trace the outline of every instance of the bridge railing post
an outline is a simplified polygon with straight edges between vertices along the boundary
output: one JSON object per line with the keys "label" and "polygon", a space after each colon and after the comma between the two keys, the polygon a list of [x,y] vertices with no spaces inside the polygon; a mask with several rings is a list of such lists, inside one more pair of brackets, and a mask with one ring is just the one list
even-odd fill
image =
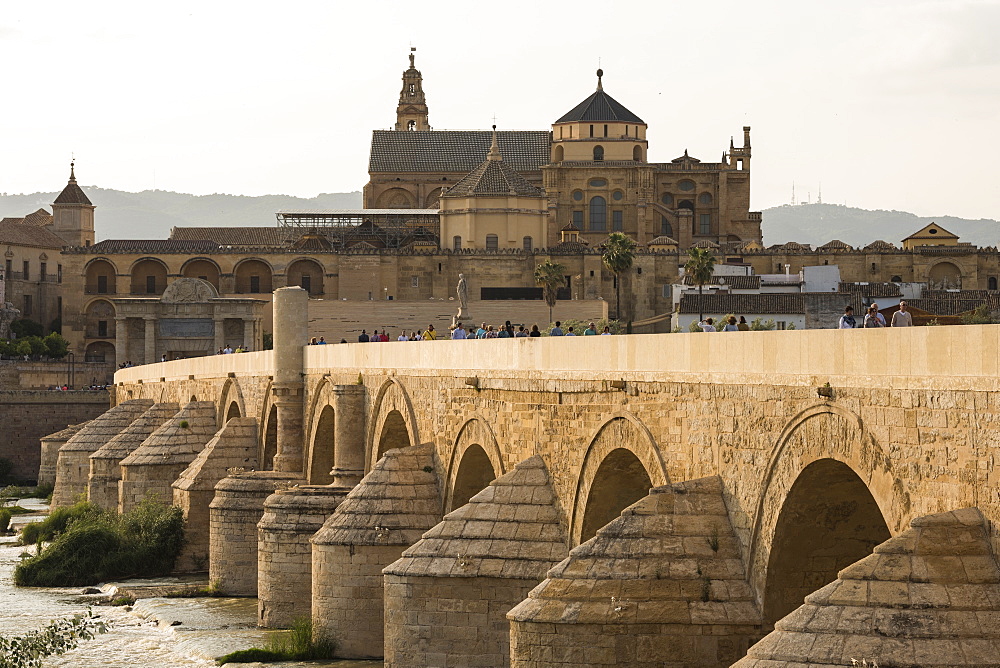
{"label": "bridge railing post", "polygon": [[304,349],[307,340],[308,306],[308,292],[299,286],[280,288],[273,293],[273,311],[274,333],[273,337],[275,370],[272,390],[277,411],[277,451],[273,465],[275,471],[292,473],[303,471],[303,395]]}

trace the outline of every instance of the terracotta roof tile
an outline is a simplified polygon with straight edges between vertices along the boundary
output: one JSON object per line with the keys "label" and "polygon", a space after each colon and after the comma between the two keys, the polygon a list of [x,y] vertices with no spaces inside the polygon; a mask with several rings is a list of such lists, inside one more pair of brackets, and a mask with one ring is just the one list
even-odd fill
{"label": "terracotta roof tile", "polygon": [[[375,130],[372,137],[369,172],[457,172],[466,174],[477,168],[489,149],[492,141],[492,131],[464,131],[442,130],[420,131],[393,131]],[[551,133],[547,131],[502,131],[497,133],[499,148],[507,163],[518,172],[537,171],[550,160]]]}
{"label": "terracotta roof tile", "polygon": [[123,239],[125,240],[105,240],[89,247],[90,252],[102,254],[127,253],[210,253],[219,251],[219,244],[213,241],[203,240],[176,240],[172,239],[162,240]]}
{"label": "terracotta roof tile", "polygon": [[297,240],[303,234],[302,230],[297,230],[286,227],[173,227],[169,239],[190,241],[199,240],[206,240],[214,242],[221,246],[277,246],[282,247],[287,246]]}
{"label": "terracotta roof tile", "polygon": [[463,197],[479,195],[514,195],[530,197],[543,197],[543,190],[533,185],[502,160],[485,160],[476,168],[443,193],[441,197]]}
{"label": "terracotta roof tile", "polygon": [[[713,275],[712,279],[705,285],[726,285],[732,289],[741,290],[759,290],[761,285],[761,275],[743,275],[727,276]],[[695,284],[691,276],[685,276],[684,280],[684,284],[690,286]]]}
{"label": "terracotta roof tile", "polygon": [[877,240],[865,246],[862,250],[865,251],[873,251],[894,250],[898,250],[898,248],[892,244],[883,240]]}
{"label": "terracotta roof tile", "polygon": [[65,241],[46,227],[36,225],[0,222],[0,244],[5,244],[58,249],[68,245]]}
{"label": "terracotta roof tile", "polygon": [[783,314],[803,314],[805,310],[801,294],[784,294],[780,293],[764,294],[739,294],[718,293],[714,294],[688,294],[682,295],[679,309],[681,313],[729,314],[727,313],[772,315]]}
{"label": "terracotta roof tile", "polygon": [[894,283],[872,282],[873,283],[855,282],[839,282],[838,292],[844,293],[857,294],[870,298],[883,297],[900,297],[902,294],[898,285]]}

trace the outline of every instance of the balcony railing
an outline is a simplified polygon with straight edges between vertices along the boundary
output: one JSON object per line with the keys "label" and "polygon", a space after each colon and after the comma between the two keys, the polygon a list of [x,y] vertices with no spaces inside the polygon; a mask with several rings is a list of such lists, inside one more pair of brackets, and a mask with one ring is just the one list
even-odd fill
{"label": "balcony railing", "polygon": [[111,295],[116,294],[116,286],[112,285],[107,286],[103,291],[99,286],[95,285],[89,285],[89,284],[85,286],[85,294],[91,295],[98,294],[106,294]]}

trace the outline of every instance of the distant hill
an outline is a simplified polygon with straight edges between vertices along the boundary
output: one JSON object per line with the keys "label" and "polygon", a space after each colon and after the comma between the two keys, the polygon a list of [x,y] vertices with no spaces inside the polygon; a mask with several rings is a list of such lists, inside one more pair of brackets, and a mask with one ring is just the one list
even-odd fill
{"label": "distant hill", "polygon": [[[135,193],[85,186],[84,190],[97,208],[97,239],[168,238],[171,226],[276,226],[275,213],[279,210],[357,208],[362,206],[361,192],[321,194],[311,199],[281,195],[245,196],[217,194],[201,196],[156,190]],[[837,239],[854,246],[864,246],[878,238],[899,245],[901,240],[931,222],[936,222],[960,237],[962,241],[982,246],[1000,246],[1000,223],[994,219],[968,220],[949,216],[921,217],[903,211],[867,210],[832,204],[805,204],[774,207],[763,211],[763,237],[766,245],[794,241],[815,246]],[[50,211],[57,192],[0,196],[0,218],[7,216],[21,217],[43,207]]]}
{"label": "distant hill", "polygon": [[969,242],[981,247],[1000,246],[1000,222],[991,219],[971,220],[948,216],[922,217],[902,211],[868,210],[833,204],[805,204],[801,205],[785,205],[764,210],[762,228],[765,245],[794,241],[815,246],[837,239],[853,246],[864,246],[879,238],[899,246],[902,240],[931,222],[935,222],[960,237],[961,242]]}
{"label": "distant hill", "polygon": [[[134,193],[83,185],[84,191],[96,207],[96,236],[98,241],[105,239],[166,239],[174,226],[237,226],[252,227],[277,225],[275,213],[282,210],[360,208],[362,204],[361,192],[341,193],[324,193],[312,198],[301,198],[283,195],[245,196],[217,194],[201,196],[157,190],[150,190]],[[51,204],[58,192],[0,196],[0,217],[21,217],[42,207],[51,212]]]}

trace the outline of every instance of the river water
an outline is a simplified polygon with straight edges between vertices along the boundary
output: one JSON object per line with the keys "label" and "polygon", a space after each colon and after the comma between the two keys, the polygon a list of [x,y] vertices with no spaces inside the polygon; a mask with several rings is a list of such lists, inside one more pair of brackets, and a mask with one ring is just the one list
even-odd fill
{"label": "river water", "polygon": [[[91,609],[109,625],[109,631],[88,641],[81,641],[77,648],[62,655],[49,657],[44,662],[45,667],[90,668],[125,665],[131,668],[207,667],[215,665],[214,658],[236,650],[264,646],[269,633],[256,627],[256,599],[223,598],[144,598],[138,600],[133,608],[101,606]],[[51,620],[85,613],[98,596],[82,596],[82,588],[18,588],[13,585],[12,574],[22,552],[35,549],[17,546],[15,538],[0,538],[0,634],[7,636],[19,635],[46,626]],[[288,662],[266,665],[283,667],[332,666],[339,668],[381,668],[381,661],[340,661]],[[104,585],[104,592],[111,591],[113,586],[128,587],[169,584],[178,581],[168,577],[156,580],[137,580]],[[36,500],[25,499],[19,505],[44,512],[46,506]],[[23,515],[13,518],[15,526],[38,520],[40,516]],[[255,663],[236,666],[263,666]]]}

